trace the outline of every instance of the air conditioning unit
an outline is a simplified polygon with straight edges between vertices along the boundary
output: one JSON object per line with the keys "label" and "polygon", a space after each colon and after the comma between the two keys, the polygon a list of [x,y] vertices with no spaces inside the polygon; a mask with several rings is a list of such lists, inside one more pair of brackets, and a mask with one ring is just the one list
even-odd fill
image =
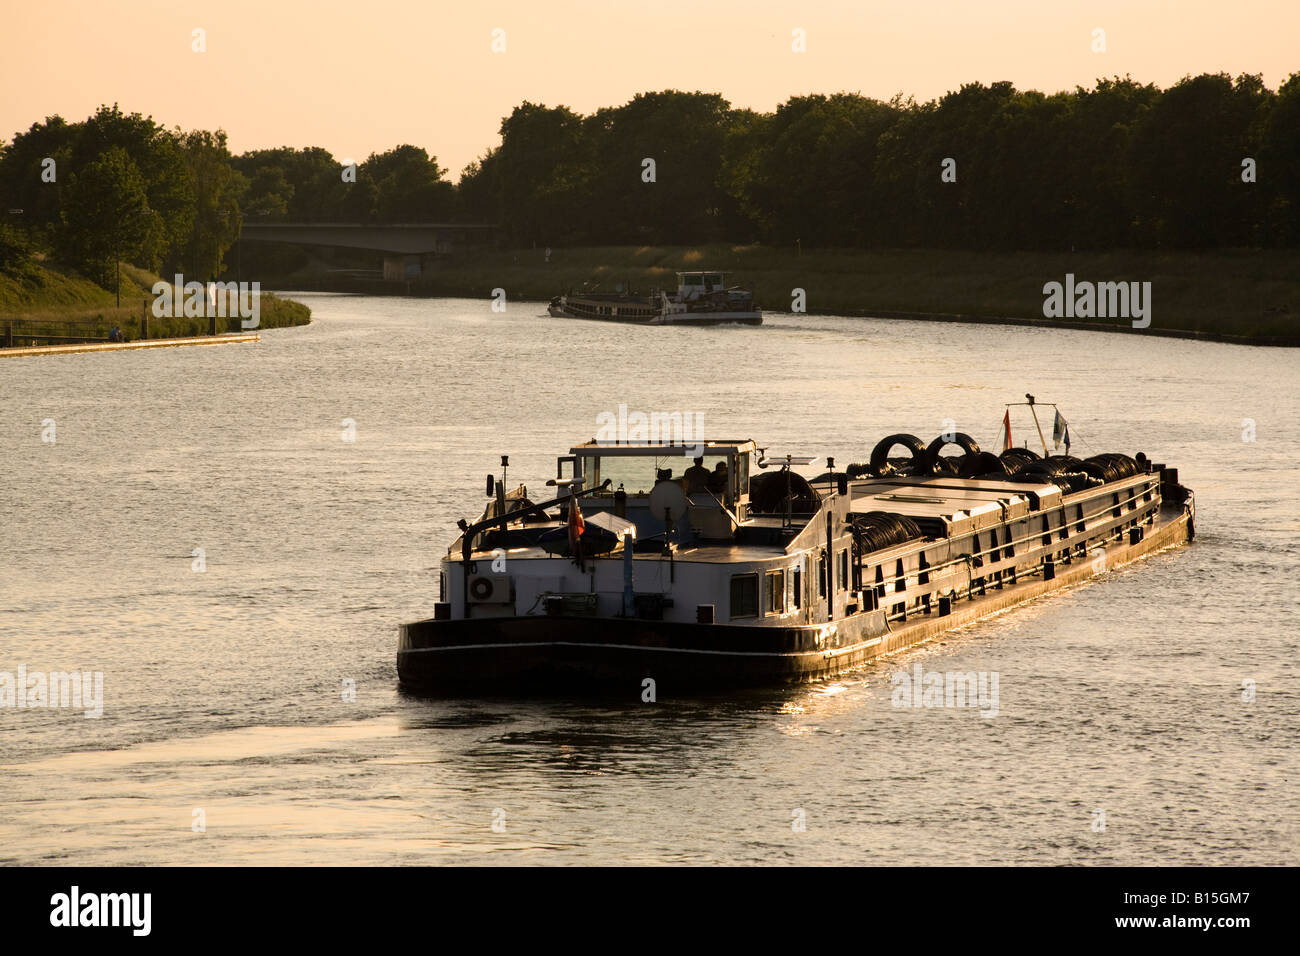
{"label": "air conditioning unit", "polygon": [[468,599],[470,604],[510,604],[514,599],[511,579],[508,574],[488,574],[470,575],[468,586]]}

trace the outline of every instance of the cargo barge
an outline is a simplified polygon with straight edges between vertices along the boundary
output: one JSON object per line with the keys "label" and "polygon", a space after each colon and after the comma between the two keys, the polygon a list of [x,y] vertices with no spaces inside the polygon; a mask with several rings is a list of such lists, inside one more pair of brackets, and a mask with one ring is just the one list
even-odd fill
{"label": "cargo barge", "polygon": [[652,325],[706,325],[729,324],[762,325],[762,315],[750,291],[726,285],[724,272],[677,272],[677,291],[653,290],[646,297],[627,293],[572,292],[554,297],[549,303],[548,313],[552,316]]}
{"label": "cargo barge", "polygon": [[[878,443],[868,463],[837,471],[829,458],[824,473],[809,480],[794,469],[814,465],[813,459],[769,455],[752,440],[718,440],[697,445],[587,442],[558,457],[553,498],[533,503],[525,486],[506,492],[504,479],[489,478],[490,501],[478,522],[459,521],[460,533],[442,562],[433,617],[401,626],[397,662],[401,686],[423,694],[552,694],[571,691],[641,692],[649,678],[661,695],[810,681],[833,676],[988,615],[1192,539],[1195,500],[1174,469],[1138,456],[1099,455],[1083,460],[1013,448],[991,455],[962,433],[923,443],[912,435],[892,435]],[[888,457],[901,443],[909,457]],[[954,443],[962,455],[942,455]],[[671,471],[694,460],[682,476]]]}

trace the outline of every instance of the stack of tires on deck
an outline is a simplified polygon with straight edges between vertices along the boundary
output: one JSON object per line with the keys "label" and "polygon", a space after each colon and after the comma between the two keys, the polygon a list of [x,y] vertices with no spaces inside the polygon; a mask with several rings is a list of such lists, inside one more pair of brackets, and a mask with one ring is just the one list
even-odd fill
{"label": "stack of tires on deck", "polygon": [[[982,451],[974,439],[963,433],[940,436],[927,445],[912,434],[898,433],[886,437],[875,445],[868,462],[849,464],[844,473],[850,480],[864,478],[953,476],[962,478],[1056,485],[1066,494],[1136,475],[1142,470],[1136,460],[1124,454],[1106,453],[1082,459],[1067,455],[1041,456],[1027,448],[1010,448],[997,455]],[[890,512],[873,512],[853,516],[854,531],[864,552],[891,546],[922,536],[921,530],[910,518]],[[939,454],[948,444],[962,448],[962,455],[946,456]],[[910,457],[888,457],[898,445],[910,452]]]}

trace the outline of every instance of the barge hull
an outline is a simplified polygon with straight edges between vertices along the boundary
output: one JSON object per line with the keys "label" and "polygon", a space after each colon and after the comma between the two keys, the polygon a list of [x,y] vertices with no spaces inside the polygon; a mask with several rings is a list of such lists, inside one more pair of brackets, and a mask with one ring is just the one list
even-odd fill
{"label": "barge hull", "polygon": [[600,321],[639,325],[679,325],[702,326],[729,324],[761,326],[762,322],[761,313],[750,312],[740,313],[677,313],[649,318],[628,316],[610,315],[589,316],[570,311],[561,307],[551,306],[547,312],[552,316],[579,319],[590,321]]}
{"label": "barge hull", "polygon": [[[790,627],[687,624],[643,620],[561,616],[503,617],[419,621],[402,626],[398,654],[399,677],[403,687],[414,692],[441,696],[503,692],[550,696],[557,691],[641,695],[646,677],[654,680],[656,696],[749,686],[796,684],[839,675],[879,657],[916,645],[1011,607],[1098,575],[1091,555],[1055,567],[1054,579],[1023,575],[1017,583],[989,586],[985,593],[957,601],[947,615],[915,613],[906,621],[889,623],[882,611],[861,612],[834,622]],[[1114,542],[1104,547],[1106,571],[1192,540],[1192,516],[1187,509],[1167,504],[1138,543]]]}

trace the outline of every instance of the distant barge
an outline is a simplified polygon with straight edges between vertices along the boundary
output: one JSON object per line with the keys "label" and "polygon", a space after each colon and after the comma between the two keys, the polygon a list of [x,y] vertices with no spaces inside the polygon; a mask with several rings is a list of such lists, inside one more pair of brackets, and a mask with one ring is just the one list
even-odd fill
{"label": "distant barge", "polygon": [[[493,497],[479,522],[465,523],[442,563],[433,618],[401,626],[397,662],[402,686],[423,694],[554,694],[558,689],[639,693],[646,678],[655,680],[658,694],[801,682],[826,678],[1016,604],[1193,539],[1194,499],[1173,468],[1121,455],[1100,455],[1084,460],[1012,448],[999,455],[982,452],[969,436],[957,434],[963,456],[942,457],[943,436],[927,446],[911,435],[891,435],[876,446],[869,465],[854,465],[807,480],[792,469],[811,459],[767,458],[752,440],[716,441],[701,445],[584,443],[557,460],[557,498],[533,504],[523,486],[508,494],[490,478]],[[910,459],[886,458],[900,442],[912,453]],[[679,479],[668,470],[703,457]]]}
{"label": "distant barge", "polygon": [[725,285],[725,274],[721,272],[678,272],[676,293],[656,289],[647,296],[618,293],[579,292],[553,297],[547,311],[553,316],[652,325],[711,325],[732,323],[758,325],[762,324],[762,314],[749,291]]}

